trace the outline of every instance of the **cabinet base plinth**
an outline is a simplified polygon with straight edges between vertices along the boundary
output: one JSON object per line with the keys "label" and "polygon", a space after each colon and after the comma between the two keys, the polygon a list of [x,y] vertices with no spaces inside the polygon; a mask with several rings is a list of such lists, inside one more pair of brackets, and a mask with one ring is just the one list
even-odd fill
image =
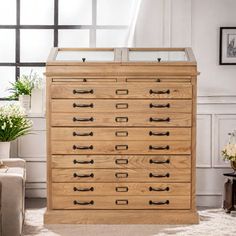
{"label": "cabinet base plinth", "polygon": [[84,211],[66,210],[47,210],[44,216],[44,224],[199,224],[199,214],[195,211],[181,211],[163,210],[161,211],[145,210],[88,210]]}

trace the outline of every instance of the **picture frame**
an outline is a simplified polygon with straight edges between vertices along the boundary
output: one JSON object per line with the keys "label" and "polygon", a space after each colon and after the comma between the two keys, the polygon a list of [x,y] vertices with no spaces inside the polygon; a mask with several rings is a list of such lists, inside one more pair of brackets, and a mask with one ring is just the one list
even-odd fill
{"label": "picture frame", "polygon": [[222,65],[236,65],[236,27],[220,27],[220,45],[219,50],[220,48],[219,57],[219,64]]}

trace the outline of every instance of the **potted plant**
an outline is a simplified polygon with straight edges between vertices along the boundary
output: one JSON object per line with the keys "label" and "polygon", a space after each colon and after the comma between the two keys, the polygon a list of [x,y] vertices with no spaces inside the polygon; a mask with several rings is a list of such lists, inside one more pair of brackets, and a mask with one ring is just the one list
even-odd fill
{"label": "potted plant", "polygon": [[229,160],[234,171],[236,171],[236,130],[231,133],[228,134],[230,135],[228,144],[224,147],[222,151],[222,155],[225,160]]}
{"label": "potted plant", "polygon": [[37,84],[36,78],[37,80],[38,78],[36,73],[34,73],[33,75],[32,70],[29,75],[24,75],[26,74],[21,75],[19,79],[15,82],[13,83],[9,83],[11,84],[11,88],[9,88],[10,93],[12,93],[13,94],[9,97],[12,99],[16,99],[19,100],[20,103],[23,108],[27,111],[29,111],[30,107],[30,97],[33,89],[35,85],[35,80]]}
{"label": "potted plant", "polygon": [[29,133],[32,126],[32,121],[26,118],[25,113],[23,108],[18,105],[14,104],[9,104],[11,105],[5,105],[1,107],[0,108],[0,159],[7,158],[9,158],[10,154],[10,142],[16,139],[21,136],[25,135]]}

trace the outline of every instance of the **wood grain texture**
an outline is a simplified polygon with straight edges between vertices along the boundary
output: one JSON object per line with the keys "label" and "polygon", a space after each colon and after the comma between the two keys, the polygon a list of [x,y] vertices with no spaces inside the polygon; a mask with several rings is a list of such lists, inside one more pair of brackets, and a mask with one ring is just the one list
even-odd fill
{"label": "wood grain texture", "polygon": [[[192,98],[192,89],[190,84],[183,84],[179,85],[178,83],[156,83],[142,84],[138,86],[134,86],[128,83],[111,83],[101,84],[101,82],[106,82],[107,79],[109,83],[108,78],[101,81],[101,78],[94,79],[98,83],[91,83],[91,78],[84,78],[88,81],[83,83],[84,79],[82,77],[80,82],[79,79],[73,81],[78,82],[72,84],[64,83],[52,85],[51,90],[52,98],[114,98],[150,98],[162,98],[166,99],[171,98],[185,99]],[[89,93],[81,93],[81,91],[93,91]]]}
{"label": "wood grain texture", "polygon": [[76,183],[89,182],[99,182],[103,183],[110,182],[115,182],[119,183],[122,182],[126,183],[131,182],[156,182],[160,183],[175,182],[189,182],[191,175],[191,169],[124,169],[65,169],[52,169],[52,182],[72,182]]}
{"label": "wood grain texture", "polygon": [[135,169],[144,168],[142,169],[150,168],[163,169],[167,169],[174,168],[172,169],[185,168],[191,168],[191,156],[183,155],[177,156],[179,155],[53,155],[51,158],[51,168],[74,168],[85,169],[89,168],[102,169],[107,168],[112,169],[117,168],[121,168],[128,169],[126,168]]}
{"label": "wood grain texture", "polygon": [[190,196],[190,191],[191,187],[190,183],[154,183],[150,182],[150,183],[95,183],[52,183],[52,192],[53,196],[110,196],[108,195],[115,196],[133,196],[131,195],[143,196],[147,195],[152,196]]}
{"label": "wood grain texture", "polygon": [[196,211],[186,210],[126,210],[124,214],[124,210],[91,210],[87,211],[63,210],[58,210],[54,211],[46,211],[44,218],[44,223],[47,224],[101,224],[199,224],[199,216]]}
{"label": "wood grain texture", "polygon": [[[104,196],[71,196],[69,197],[53,196],[53,209],[85,209],[116,209],[173,209],[190,209],[190,196],[120,196],[122,197],[116,196],[109,196],[105,198]],[[76,200],[77,204],[74,204]],[[86,204],[90,202],[92,204]]]}
{"label": "wood grain texture", "polygon": [[169,128],[165,127],[155,128],[152,127],[148,128],[141,128],[137,127],[129,128],[103,128],[87,127],[88,128],[81,127],[73,127],[69,128],[59,127],[51,128],[51,140],[66,141],[93,140],[108,140],[112,141],[112,140],[116,141],[123,140],[151,140],[149,141],[156,140],[174,140],[178,141],[185,140],[191,140],[191,128]]}
{"label": "wood grain texture", "polygon": [[162,49],[128,49],[122,48],[118,49],[108,48],[103,50],[112,51],[116,54],[112,62],[97,62],[55,61],[56,55],[59,51],[87,50],[92,51],[95,49],[71,49],[59,48],[52,51],[46,68],[47,84],[47,131],[48,155],[47,159],[48,177],[48,209],[45,215],[45,223],[66,223],[141,224],[166,223],[170,224],[185,223],[199,223],[195,203],[196,127],[196,79],[197,73],[196,62],[191,49],[179,48],[171,49],[171,51],[185,51],[188,60],[176,62],[138,62],[122,61],[122,52],[132,51],[144,50],[157,51]]}
{"label": "wood grain texture", "polygon": [[191,113],[192,106],[190,105],[192,104],[191,100],[160,100],[162,101],[154,100],[143,100],[139,99],[133,100],[114,100],[98,99],[100,100],[84,99],[83,100],[77,99],[69,100],[65,99],[55,100],[54,99],[51,101],[52,111],[54,113],[68,113],[72,112],[72,113],[76,112],[81,113],[88,112],[95,113],[100,112],[102,113],[107,112],[116,113],[114,112],[127,113],[150,113],[154,112],[161,113]]}
{"label": "wood grain texture", "polygon": [[86,141],[52,141],[51,147],[52,151],[52,154],[111,154],[186,154],[191,154],[191,142],[189,141],[129,141]]}
{"label": "wood grain texture", "polygon": [[[155,127],[190,127],[192,122],[192,114],[178,113],[139,113],[134,114],[132,113],[126,113],[126,114],[118,112],[114,114],[109,112],[103,113],[93,113],[89,112],[85,113],[80,113],[51,113],[51,125],[53,126],[68,127],[66,126],[87,127],[97,127],[95,126],[104,127],[110,126],[115,127],[138,127],[142,126]],[[79,119],[90,119],[87,121],[79,121]]]}

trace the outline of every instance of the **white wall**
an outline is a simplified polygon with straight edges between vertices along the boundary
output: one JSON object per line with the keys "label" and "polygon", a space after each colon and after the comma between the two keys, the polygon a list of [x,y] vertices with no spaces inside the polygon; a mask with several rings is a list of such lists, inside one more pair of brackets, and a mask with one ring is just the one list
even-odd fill
{"label": "white wall", "polygon": [[220,154],[222,147],[227,141],[227,133],[236,128],[236,66],[219,66],[219,27],[224,26],[236,26],[236,0],[230,0],[143,0],[139,19],[136,26],[135,43],[135,47],[165,47],[181,47],[192,46],[198,63],[198,69],[201,74],[198,79],[197,144],[197,193],[198,205],[205,206],[212,206],[221,205],[224,179],[222,175],[225,172],[230,172],[229,165],[222,161]]}

